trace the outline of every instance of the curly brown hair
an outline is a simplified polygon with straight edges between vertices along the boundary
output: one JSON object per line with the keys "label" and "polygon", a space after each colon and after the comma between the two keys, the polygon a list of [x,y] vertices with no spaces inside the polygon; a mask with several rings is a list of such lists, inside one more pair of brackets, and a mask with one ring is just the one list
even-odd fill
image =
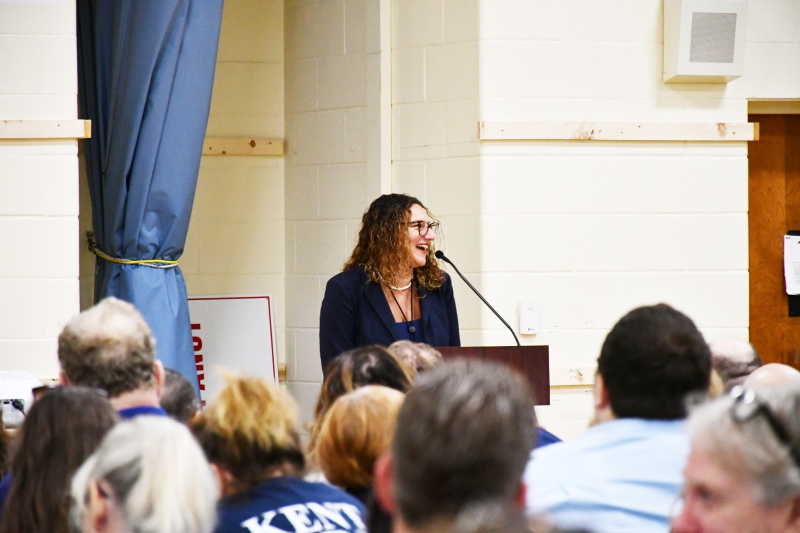
{"label": "curly brown hair", "polygon": [[[399,276],[411,265],[410,245],[408,225],[411,207],[416,204],[425,209],[429,216],[433,217],[426,207],[416,198],[402,194],[385,194],[373,201],[363,216],[357,244],[342,270],[363,267],[372,281],[379,283],[383,280],[390,283],[400,283]],[[440,287],[444,280],[444,273],[435,258],[435,246],[430,246],[427,251],[426,265],[414,269],[416,280],[418,284],[429,290]]]}

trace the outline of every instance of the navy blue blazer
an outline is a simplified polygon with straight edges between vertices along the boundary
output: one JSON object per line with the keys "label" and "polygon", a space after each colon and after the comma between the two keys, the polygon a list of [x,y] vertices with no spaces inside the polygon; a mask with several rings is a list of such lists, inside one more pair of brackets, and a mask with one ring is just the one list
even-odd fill
{"label": "navy blue blazer", "polygon": [[[394,318],[380,284],[370,281],[363,268],[351,268],[340,273],[328,280],[320,313],[320,328],[319,333],[321,362],[323,371],[331,360],[343,352],[357,347],[374,344],[387,346],[397,340]],[[418,289],[422,324],[425,342],[433,346],[460,346],[460,341],[457,312],[450,278],[446,273],[443,285],[435,290]]]}

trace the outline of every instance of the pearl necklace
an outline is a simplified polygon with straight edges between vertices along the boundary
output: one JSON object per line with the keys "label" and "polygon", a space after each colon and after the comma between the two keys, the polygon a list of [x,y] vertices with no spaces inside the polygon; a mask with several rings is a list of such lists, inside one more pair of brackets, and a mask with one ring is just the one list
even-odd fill
{"label": "pearl necklace", "polygon": [[[404,321],[408,328],[409,334],[414,334],[416,330],[415,326],[410,323],[414,321],[413,293],[410,296],[410,312],[411,320],[409,321],[406,317],[404,312],[393,292],[390,291],[390,293],[397,306],[400,311]],[[408,289],[413,281],[409,283],[409,285],[401,290],[403,290]],[[392,286],[390,284],[390,288],[394,289]],[[400,290],[402,289],[395,289],[396,290]]]}
{"label": "pearl necklace", "polygon": [[391,289],[395,291],[402,291],[406,290],[410,288],[412,284],[411,280],[406,286],[400,287],[396,287],[392,285],[387,283],[387,284],[390,288]]}

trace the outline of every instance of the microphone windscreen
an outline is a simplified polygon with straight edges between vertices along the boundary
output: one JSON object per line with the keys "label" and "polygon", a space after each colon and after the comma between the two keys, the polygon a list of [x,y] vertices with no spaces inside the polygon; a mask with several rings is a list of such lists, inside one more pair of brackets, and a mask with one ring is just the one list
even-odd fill
{"label": "microphone windscreen", "polygon": [[444,254],[441,250],[437,250],[434,255],[438,259],[442,259],[444,258]]}

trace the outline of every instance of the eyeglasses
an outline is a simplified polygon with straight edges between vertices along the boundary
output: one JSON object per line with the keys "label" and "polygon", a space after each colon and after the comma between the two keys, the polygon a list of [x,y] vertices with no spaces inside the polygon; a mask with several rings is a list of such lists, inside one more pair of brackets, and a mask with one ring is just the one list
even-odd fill
{"label": "eyeglasses", "polygon": [[779,422],[771,411],[767,403],[762,399],[758,397],[754,391],[746,389],[739,384],[731,389],[730,396],[735,400],[730,409],[730,413],[731,417],[736,423],[741,424],[753,419],[759,415],[763,415],[774,434],[782,444],[788,448],[795,464],[800,467],[800,456],[794,448],[791,437],[784,425]]}
{"label": "eyeglasses", "polygon": [[408,224],[409,227],[416,228],[420,236],[426,236],[430,230],[433,232],[434,237],[437,236],[440,225],[440,222],[435,222],[415,221]]}

